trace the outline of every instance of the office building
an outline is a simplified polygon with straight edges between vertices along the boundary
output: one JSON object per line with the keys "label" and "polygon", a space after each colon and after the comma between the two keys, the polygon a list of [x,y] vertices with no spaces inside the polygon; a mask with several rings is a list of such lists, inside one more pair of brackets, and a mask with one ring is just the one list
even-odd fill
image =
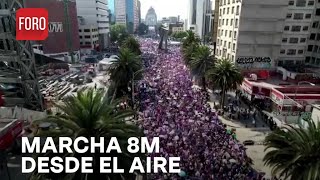
{"label": "office building", "polygon": [[79,35],[80,43],[81,53],[86,54],[88,54],[92,51],[90,50],[96,49],[96,51],[99,46],[99,36],[98,27],[94,25],[79,25]]}
{"label": "office building", "polygon": [[[47,56],[52,58],[71,62],[71,53],[73,53],[74,59],[75,61],[79,60],[79,55],[80,45],[78,33],[78,25],[76,3],[74,2],[68,1],[68,10],[65,15],[64,9],[66,5],[63,1],[49,0],[44,1],[42,0],[33,0],[31,1],[26,1],[26,7],[31,8],[44,8],[48,10],[49,16],[49,34],[47,39],[43,41],[39,41],[33,42],[33,47],[35,53]],[[69,21],[70,25],[69,27],[66,25],[66,21]]]}
{"label": "office building", "polygon": [[209,0],[189,0],[188,3],[189,3],[188,7],[188,28],[186,29],[194,31],[201,39],[204,38],[205,35],[209,35],[209,33],[211,30],[211,22],[212,10],[211,1]]}
{"label": "office building", "polygon": [[109,16],[107,0],[76,0],[78,16],[79,16],[83,17],[85,24],[88,25],[96,26],[98,27],[99,39],[99,45],[100,49],[104,49],[104,48],[108,47],[109,43],[109,25],[110,27]]}
{"label": "office building", "polygon": [[141,4],[140,0],[137,1],[138,8],[138,12],[139,24],[142,23],[141,14]]}
{"label": "office building", "polygon": [[139,9],[138,4],[139,6],[138,0],[116,0],[115,3],[115,18],[116,24],[121,24],[126,26],[128,30],[129,33],[134,33],[138,26],[139,22]]}
{"label": "office building", "polygon": [[145,21],[147,26],[151,26],[155,27],[157,24],[157,16],[155,11],[153,7],[150,7],[146,15]]}
{"label": "office building", "polygon": [[111,22],[110,20],[110,24],[115,23],[115,0],[108,0],[108,7],[110,11],[109,15]]}
{"label": "office building", "polygon": [[217,41],[216,56],[219,58],[228,58],[235,62],[243,69],[266,68],[271,68],[275,66],[276,62],[279,58],[279,51],[281,47],[281,41],[283,34],[283,30],[285,22],[285,18],[287,10],[288,0],[270,0],[266,1],[246,0],[238,1],[240,0],[221,0],[219,3],[219,16],[217,36]]}

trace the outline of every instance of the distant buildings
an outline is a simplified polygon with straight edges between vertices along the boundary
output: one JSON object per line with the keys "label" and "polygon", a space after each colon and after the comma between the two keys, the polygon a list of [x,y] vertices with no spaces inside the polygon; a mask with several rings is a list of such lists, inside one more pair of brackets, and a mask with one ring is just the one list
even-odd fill
{"label": "distant buildings", "polygon": [[126,26],[128,30],[129,33],[134,33],[137,28],[139,24],[139,17],[141,15],[139,5],[140,4],[138,0],[116,0],[115,3],[115,20],[116,24],[122,24]]}
{"label": "distant buildings", "polygon": [[211,20],[212,12],[211,1],[209,0],[188,0],[189,4],[188,13],[188,17],[187,30],[191,30],[193,31],[202,39],[207,35],[212,35],[208,33],[211,31]]}
{"label": "distant buildings", "polygon": [[145,21],[147,26],[156,26],[157,24],[157,16],[155,11],[153,7],[150,7],[146,15]]}
{"label": "distant buildings", "polygon": [[111,22],[109,23],[113,24],[111,23],[115,23],[115,0],[108,0],[108,7],[110,11],[110,14],[109,14]]}
{"label": "distant buildings", "polygon": [[110,27],[109,16],[107,0],[76,0],[78,16],[81,16],[84,20],[84,24],[87,25],[92,26],[96,26],[98,27],[99,39],[99,45],[101,49],[108,47],[109,43],[109,25]]}

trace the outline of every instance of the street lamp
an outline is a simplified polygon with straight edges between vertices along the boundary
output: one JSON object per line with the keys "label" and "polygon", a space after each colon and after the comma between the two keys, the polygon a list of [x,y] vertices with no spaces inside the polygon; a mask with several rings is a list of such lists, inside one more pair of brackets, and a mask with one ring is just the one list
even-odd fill
{"label": "street lamp", "polygon": [[132,78],[132,83],[131,81],[132,88],[131,86],[132,90],[131,89],[132,92],[132,96],[133,110],[134,108],[134,80],[136,75],[144,70],[145,69],[141,69],[133,73]]}

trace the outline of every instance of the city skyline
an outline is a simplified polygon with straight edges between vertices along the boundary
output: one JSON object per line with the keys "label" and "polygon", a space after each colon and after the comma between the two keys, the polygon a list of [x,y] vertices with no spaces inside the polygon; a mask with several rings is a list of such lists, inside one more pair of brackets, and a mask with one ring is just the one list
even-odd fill
{"label": "city skyline", "polygon": [[180,15],[181,20],[182,19],[186,19],[187,17],[187,8],[188,4],[187,1],[183,0],[173,0],[175,1],[169,0],[140,0],[141,4],[141,15],[144,20],[149,8],[152,6],[155,10],[158,17],[158,19],[162,19],[163,17],[176,16]]}

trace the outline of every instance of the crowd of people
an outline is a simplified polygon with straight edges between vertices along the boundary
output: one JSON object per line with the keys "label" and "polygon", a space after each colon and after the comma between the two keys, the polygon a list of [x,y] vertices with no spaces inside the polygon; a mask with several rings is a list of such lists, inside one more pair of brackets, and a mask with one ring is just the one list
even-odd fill
{"label": "crowd of people", "polygon": [[230,132],[229,134],[224,125],[219,121],[217,113],[213,110],[207,102],[206,93],[198,89],[194,88],[190,72],[183,62],[179,47],[169,47],[169,52],[167,53],[157,49],[157,46],[152,39],[145,39],[141,41],[141,48],[143,53],[154,54],[156,56],[149,56],[143,60],[150,62],[143,64],[147,65],[143,80],[140,81],[139,90],[140,108],[142,121],[139,124],[144,130],[145,135],[150,138],[155,137],[160,137],[160,153],[154,153],[149,155],[152,157],[181,157],[180,164],[181,174],[174,174],[160,173],[151,175],[150,179],[161,180],[189,179],[208,180],[246,180],[261,179],[257,173],[250,166],[250,158],[248,158],[245,151],[245,147],[237,142]]}

